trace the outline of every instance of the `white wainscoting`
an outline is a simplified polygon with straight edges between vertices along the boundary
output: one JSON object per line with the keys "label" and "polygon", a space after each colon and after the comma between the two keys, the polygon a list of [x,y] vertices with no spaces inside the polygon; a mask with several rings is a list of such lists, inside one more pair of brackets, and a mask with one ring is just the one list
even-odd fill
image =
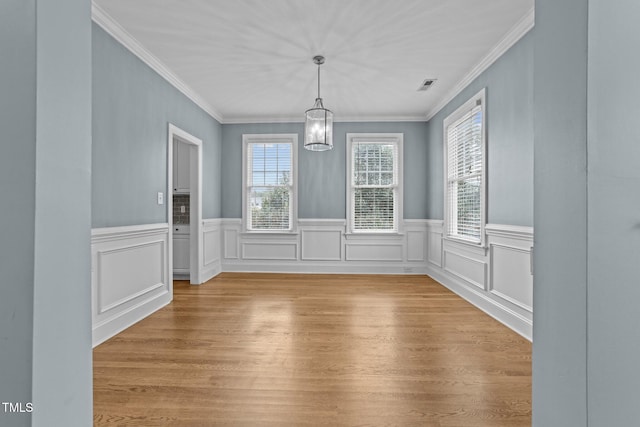
{"label": "white wainscoting", "polygon": [[445,271],[481,289],[486,289],[487,275],[487,270],[486,249],[482,247],[475,247],[467,244],[452,240],[445,239],[442,241],[443,253],[443,267]]}
{"label": "white wainscoting", "polygon": [[[342,219],[300,219],[295,233],[243,233],[241,219],[210,219],[203,221],[203,244],[200,276],[204,282],[222,272],[363,273],[388,274],[427,274],[476,306],[530,340],[532,336],[532,310],[533,280],[531,270],[531,257],[533,242],[533,228],[491,224],[486,226],[487,248],[475,247],[443,238],[443,222],[439,220],[404,220],[400,234],[386,235],[346,234],[346,221]],[[95,346],[169,303],[173,297],[168,250],[169,224],[148,225],[92,229],[92,288],[93,342]]]}
{"label": "white wainscoting", "polygon": [[424,274],[427,250],[427,220],[404,220],[401,234],[377,235],[346,234],[346,219],[299,219],[295,233],[263,233],[243,232],[241,219],[221,219],[222,251],[222,271],[330,273]]}
{"label": "white wainscoting", "polygon": [[317,221],[301,220],[302,222],[300,233],[301,243],[301,261],[323,261],[340,262],[343,258],[343,238],[345,223],[343,220],[323,220]]}
{"label": "white wainscoting", "polygon": [[221,259],[220,255],[221,243],[221,219],[205,219],[203,223],[202,231],[203,235],[202,241],[203,247],[201,252],[202,254],[201,270],[199,277],[203,283],[218,275],[221,271]]}
{"label": "white wainscoting", "polygon": [[488,290],[494,295],[525,310],[528,314],[533,312],[533,286],[532,263],[533,231],[527,227],[490,225],[485,228],[490,252],[490,258],[489,269],[490,281]]}
{"label": "white wainscoting", "polygon": [[172,288],[168,250],[169,227],[167,223],[93,229],[91,241],[92,265],[92,312],[93,346],[97,345],[169,303],[172,298]]}
{"label": "white wainscoting", "polygon": [[427,274],[454,292],[528,339],[532,340],[532,328],[533,310],[532,306],[533,284],[531,265],[531,256],[533,244],[533,229],[530,227],[490,224],[485,227],[487,247],[478,247],[443,238],[443,221],[428,221],[427,242]]}
{"label": "white wainscoting", "polygon": [[443,253],[442,249],[443,221],[437,220],[429,220],[427,223],[427,257],[428,263],[432,264],[432,267],[442,268]]}

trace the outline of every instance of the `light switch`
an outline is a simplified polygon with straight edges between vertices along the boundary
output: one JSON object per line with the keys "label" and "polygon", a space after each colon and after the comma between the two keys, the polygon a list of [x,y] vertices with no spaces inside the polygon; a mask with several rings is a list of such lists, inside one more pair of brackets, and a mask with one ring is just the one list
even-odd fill
{"label": "light switch", "polygon": [[180,211],[181,213],[185,213],[186,211],[185,206],[183,205],[180,206]]}
{"label": "light switch", "polygon": [[157,201],[158,205],[163,205],[164,203],[164,197],[163,192],[158,192],[157,195]]}

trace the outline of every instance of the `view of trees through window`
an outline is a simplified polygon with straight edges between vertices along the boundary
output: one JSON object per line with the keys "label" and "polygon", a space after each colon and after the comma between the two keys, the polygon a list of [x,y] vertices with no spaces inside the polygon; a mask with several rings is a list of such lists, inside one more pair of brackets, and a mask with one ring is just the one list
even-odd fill
{"label": "view of trees through window", "polygon": [[290,143],[250,143],[248,149],[249,156],[247,164],[251,165],[248,171],[248,199],[249,219],[248,228],[252,230],[287,230],[291,228],[291,213],[292,181],[291,177],[292,165],[292,147]]}
{"label": "view of trees through window", "polygon": [[267,187],[254,187],[250,195],[251,223],[253,229],[289,229],[290,196],[289,177],[288,173],[283,172],[279,181],[280,185]]}

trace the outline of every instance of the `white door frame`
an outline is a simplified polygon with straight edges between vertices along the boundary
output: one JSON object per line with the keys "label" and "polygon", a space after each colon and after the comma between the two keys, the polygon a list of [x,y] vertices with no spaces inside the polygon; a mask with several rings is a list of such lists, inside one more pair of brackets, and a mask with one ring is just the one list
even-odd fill
{"label": "white door frame", "polygon": [[190,152],[190,251],[189,257],[190,261],[190,283],[195,286],[202,283],[201,273],[202,269],[202,255],[201,251],[202,245],[202,140],[177,127],[169,122],[167,151],[168,155],[167,186],[167,215],[169,226],[169,242],[168,261],[172,285],[173,281],[173,147],[176,140],[193,146]]}

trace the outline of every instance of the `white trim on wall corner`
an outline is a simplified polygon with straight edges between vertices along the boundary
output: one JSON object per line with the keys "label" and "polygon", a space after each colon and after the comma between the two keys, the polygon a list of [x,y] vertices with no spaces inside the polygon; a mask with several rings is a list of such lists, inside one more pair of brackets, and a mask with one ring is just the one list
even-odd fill
{"label": "white trim on wall corner", "polygon": [[535,11],[533,7],[527,13],[498,43],[480,62],[455,85],[453,89],[446,94],[432,109],[427,112],[425,120],[429,121],[441,110],[459,94],[481,74],[486,70],[498,59],[534,27],[535,21]]}
{"label": "white trim on wall corner", "polygon": [[117,41],[162,77],[169,83],[220,123],[223,122],[221,114],[210,104],[201,97],[183,81],[178,77],[161,61],[149,51],[97,4],[92,0],[92,20]]}

